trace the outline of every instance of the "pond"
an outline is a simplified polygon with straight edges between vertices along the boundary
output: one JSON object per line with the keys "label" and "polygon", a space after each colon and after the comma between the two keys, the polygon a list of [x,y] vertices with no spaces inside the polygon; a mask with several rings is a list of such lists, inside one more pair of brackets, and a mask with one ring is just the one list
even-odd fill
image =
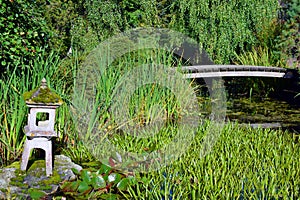
{"label": "pond", "polygon": [[272,128],[277,128],[282,127],[283,129],[287,129],[291,131],[299,133],[300,127],[300,107],[297,105],[291,105],[285,101],[272,98],[261,98],[255,97],[257,98],[246,98],[230,99],[227,103],[227,118],[231,121],[238,121],[239,123],[256,124],[264,124]]}
{"label": "pond", "polygon": [[[298,96],[300,92],[300,88],[297,82],[286,79],[266,78],[228,78],[223,79],[227,97],[227,102],[226,121],[237,122],[240,124],[250,124],[254,127],[260,126],[265,127],[286,129],[294,133],[299,134],[300,132],[300,95]],[[198,93],[198,98],[203,110],[207,111],[202,113],[205,115],[209,114],[210,106],[209,100],[207,97],[207,92],[205,89]],[[197,84],[203,85],[203,80],[197,80]],[[203,109],[204,106],[208,109]]]}

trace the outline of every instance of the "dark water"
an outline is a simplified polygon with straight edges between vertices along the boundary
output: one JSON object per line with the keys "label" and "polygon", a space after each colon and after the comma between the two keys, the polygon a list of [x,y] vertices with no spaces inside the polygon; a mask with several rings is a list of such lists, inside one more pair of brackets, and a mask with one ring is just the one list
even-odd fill
{"label": "dark water", "polygon": [[[227,97],[227,102],[226,121],[236,121],[240,123],[251,124],[264,124],[273,128],[281,128],[292,132],[298,134],[300,133],[300,88],[298,80],[294,80],[274,78],[226,78],[228,79],[223,79]],[[200,95],[199,97],[201,106],[202,104],[209,108],[207,101],[207,99]],[[197,84],[203,84],[200,79]]]}
{"label": "dark water", "polygon": [[[227,106],[228,104],[227,117],[234,122],[236,120],[242,123],[262,123],[279,124],[283,128],[295,133],[300,133],[300,94],[299,80],[272,78],[249,78],[247,79],[239,79],[235,82],[228,80],[227,84],[228,91],[232,91],[228,88],[233,88],[237,86],[232,84],[242,80],[245,85],[244,87],[249,91],[243,96],[239,94],[235,94],[234,92],[228,93],[228,99]],[[245,81],[249,81],[250,84],[245,84]]]}
{"label": "dark water", "polygon": [[227,102],[227,113],[226,115],[228,120],[233,121],[238,121],[239,123],[262,124],[274,124],[274,128],[275,127],[279,126],[285,129],[288,129],[294,132],[300,132],[300,107],[297,105],[292,105],[285,101],[272,98],[258,98],[260,97],[249,98],[243,97],[245,98],[231,99]]}

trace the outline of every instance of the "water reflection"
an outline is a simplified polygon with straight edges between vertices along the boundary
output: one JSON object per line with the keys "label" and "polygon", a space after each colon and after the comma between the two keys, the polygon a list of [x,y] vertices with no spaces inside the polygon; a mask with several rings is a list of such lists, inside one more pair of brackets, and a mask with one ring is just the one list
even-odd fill
{"label": "water reflection", "polygon": [[[295,133],[300,134],[300,95],[298,96],[300,89],[299,84],[286,79],[279,79],[269,78],[265,79],[261,78],[243,78],[245,79],[237,78],[227,79],[225,79],[225,83],[227,94],[227,105],[226,120],[234,122],[236,121],[240,124],[252,124],[253,127],[260,125],[272,128],[281,128]],[[203,86],[203,82],[197,80],[197,84],[201,85],[200,89],[197,93],[202,116],[207,117],[211,111],[211,104],[209,99],[207,90]]]}
{"label": "water reflection", "polygon": [[227,118],[233,121],[237,121],[241,123],[279,123],[283,127],[295,127],[300,125],[300,111],[299,106],[293,105],[286,102],[270,98],[241,98],[237,99],[232,99],[227,102]]}

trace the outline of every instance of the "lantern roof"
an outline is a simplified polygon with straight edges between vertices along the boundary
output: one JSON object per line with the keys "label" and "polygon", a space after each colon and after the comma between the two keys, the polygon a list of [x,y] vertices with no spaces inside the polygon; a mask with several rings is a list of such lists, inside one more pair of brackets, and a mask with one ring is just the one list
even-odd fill
{"label": "lantern roof", "polygon": [[43,78],[41,82],[41,83],[40,87],[38,87],[30,91],[24,93],[23,96],[24,99],[27,105],[47,105],[51,106],[52,105],[56,105],[58,106],[62,104],[63,102],[60,96],[54,92],[49,89],[47,85],[47,82],[45,78]]}

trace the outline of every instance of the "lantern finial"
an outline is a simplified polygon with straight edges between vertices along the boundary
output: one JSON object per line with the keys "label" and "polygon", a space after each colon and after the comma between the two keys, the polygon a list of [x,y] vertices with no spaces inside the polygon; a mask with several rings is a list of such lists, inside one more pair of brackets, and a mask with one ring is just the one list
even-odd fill
{"label": "lantern finial", "polygon": [[45,78],[44,77],[41,81],[41,86],[39,86],[43,89],[46,89],[47,87],[47,82]]}

